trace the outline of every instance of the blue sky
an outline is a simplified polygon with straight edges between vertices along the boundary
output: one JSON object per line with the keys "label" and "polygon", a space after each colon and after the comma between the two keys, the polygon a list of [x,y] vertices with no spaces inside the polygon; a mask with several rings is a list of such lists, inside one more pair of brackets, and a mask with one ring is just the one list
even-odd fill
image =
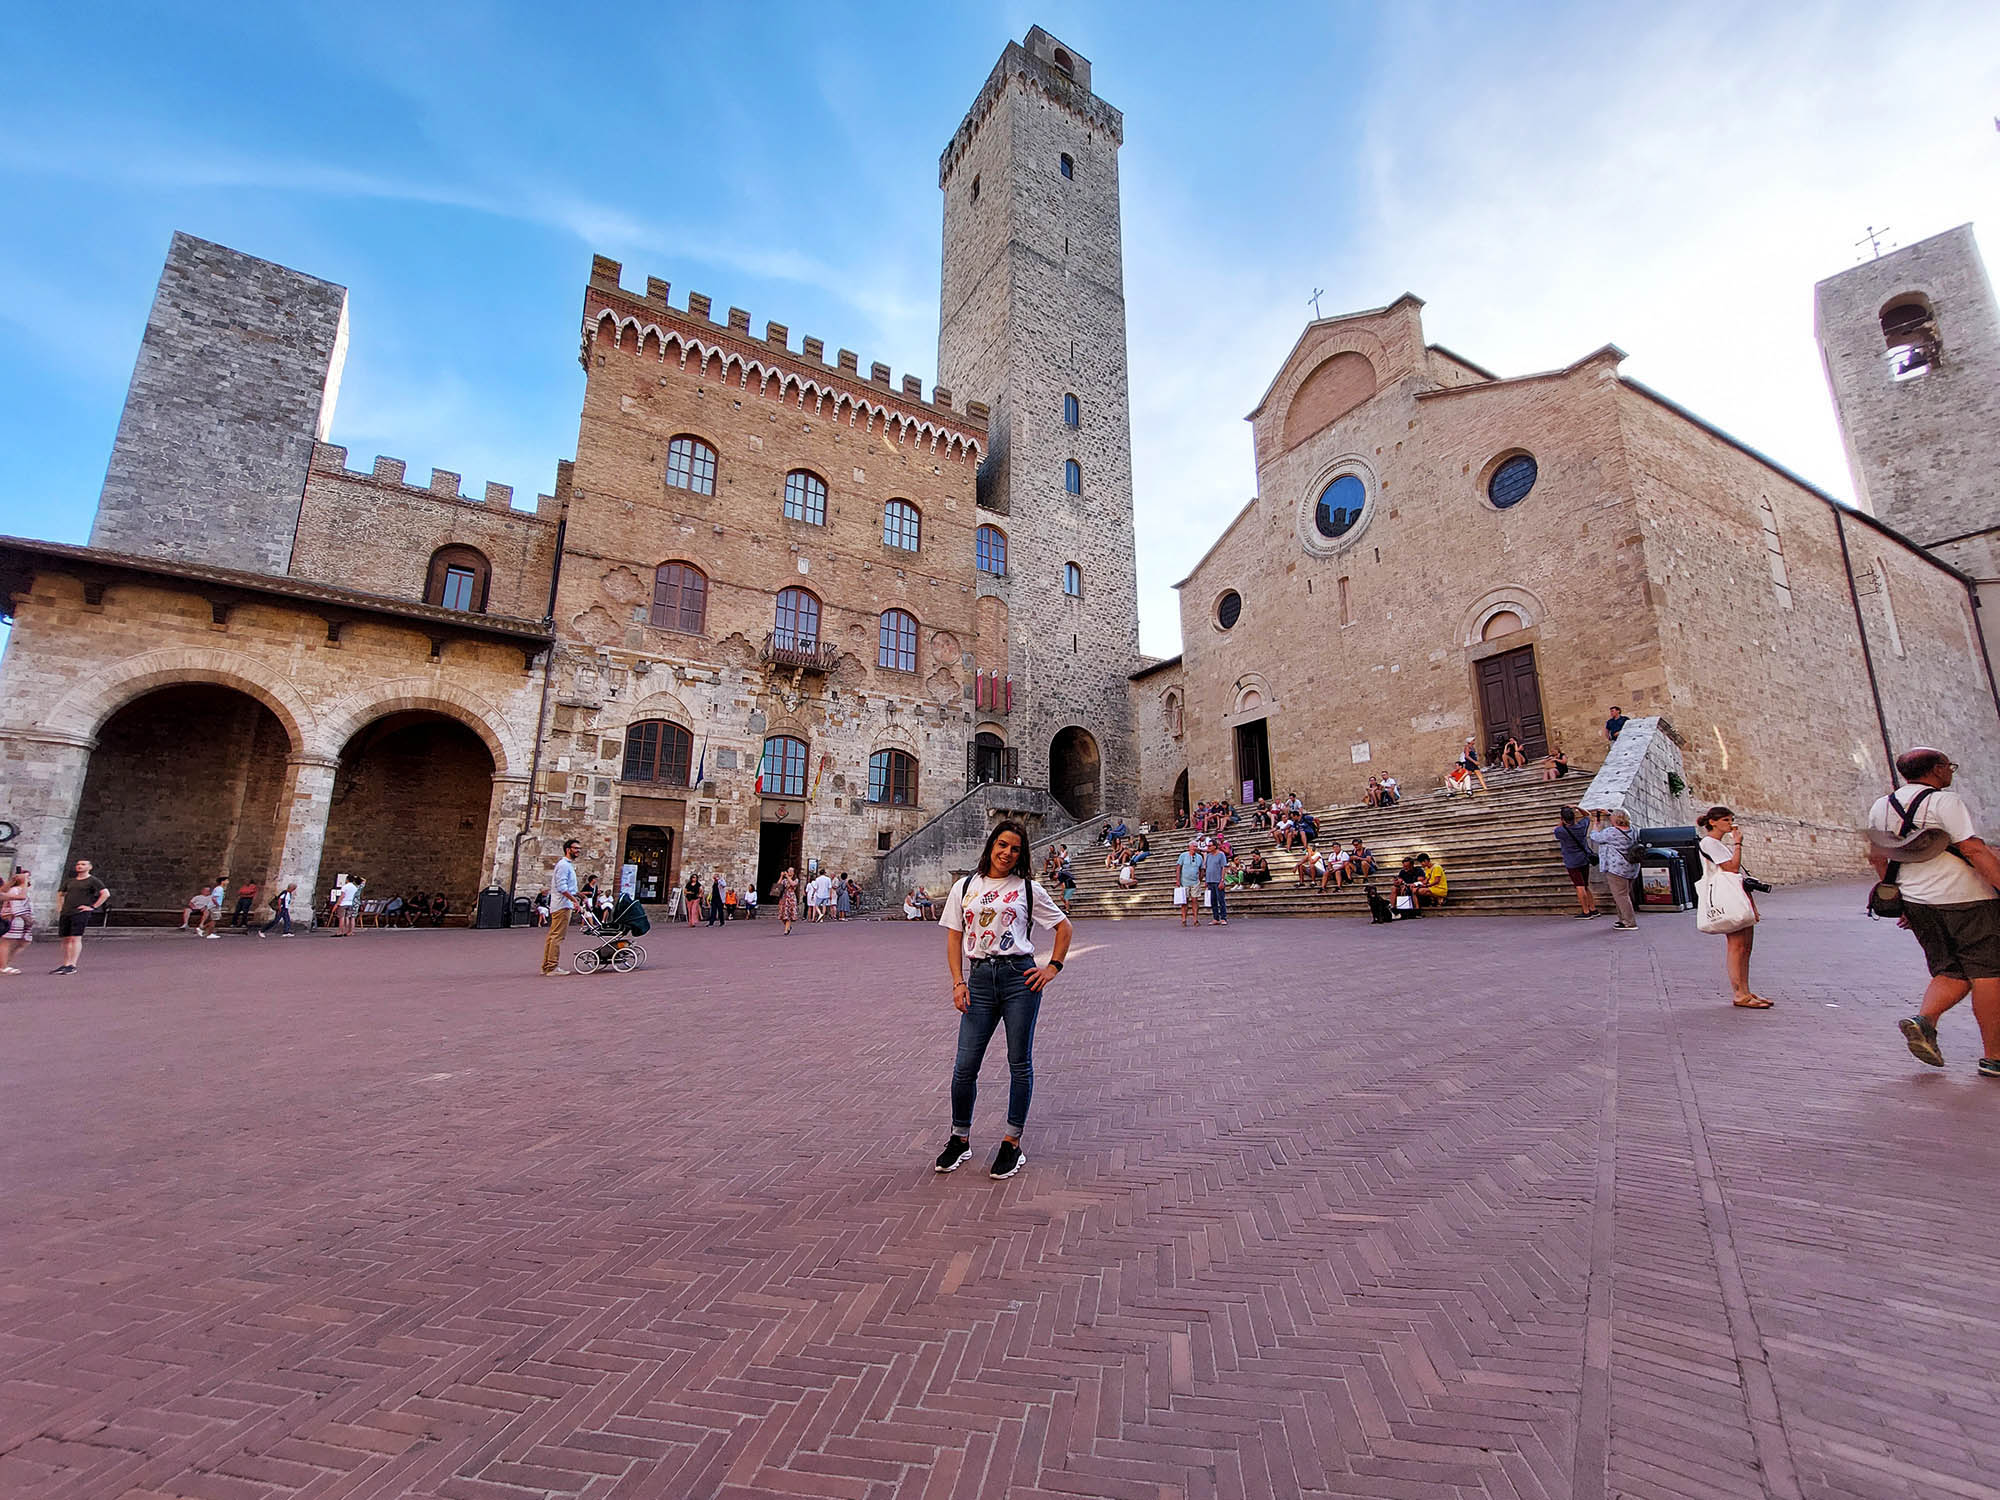
{"label": "blue sky", "polygon": [[929,379],[935,360],[940,210],[936,158],[1005,43],[1039,23],[1092,59],[1096,89],[1126,115],[1123,177],[1143,646],[1157,655],[1178,649],[1176,582],[1255,488],[1245,416],[1301,329],[1316,285],[1328,314],[1422,295],[1428,336],[1506,374],[1553,367],[1614,341],[1639,377],[1843,496],[1850,490],[1811,338],[1811,284],[1851,263],[1870,222],[1903,243],[1971,219],[2000,256],[2000,7],[1976,4],[1695,6],[1436,5],[622,6],[457,5],[262,7],[82,4],[14,13],[0,72],[0,532],[84,539],[168,235],[179,228],[348,285],[353,336],[333,434],[359,468],[380,452],[534,495],[574,446],[582,377],[574,359],[582,284],[593,252],[714,298]]}

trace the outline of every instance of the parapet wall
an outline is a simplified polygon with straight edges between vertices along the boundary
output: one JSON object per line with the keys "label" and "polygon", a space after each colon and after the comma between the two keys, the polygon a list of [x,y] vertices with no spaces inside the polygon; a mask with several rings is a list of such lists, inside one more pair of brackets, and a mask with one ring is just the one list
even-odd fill
{"label": "parapet wall", "polygon": [[289,568],[290,574],[391,597],[422,600],[432,557],[442,546],[470,547],[486,559],[489,567],[485,612],[538,620],[547,614],[556,559],[556,532],[566,486],[560,465],[556,496],[539,495],[534,512],[514,509],[512,487],[488,482],[479,500],[461,493],[459,474],[433,468],[426,488],[407,484],[403,460],[377,457],[368,472],[347,469],[345,448],[323,442],[314,447]]}
{"label": "parapet wall", "polygon": [[1578,803],[1583,810],[1623,809],[1635,827],[1685,827],[1692,823],[1696,812],[1694,798],[1685,781],[1685,769],[1680,749],[1664,721],[1657,716],[1631,719],[1609,750],[1603,763]]}

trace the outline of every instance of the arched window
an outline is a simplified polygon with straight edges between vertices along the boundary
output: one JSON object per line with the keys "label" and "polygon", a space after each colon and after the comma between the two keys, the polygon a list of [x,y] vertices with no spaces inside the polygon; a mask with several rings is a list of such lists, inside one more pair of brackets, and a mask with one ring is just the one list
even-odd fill
{"label": "arched window", "polygon": [[1880,324],[1891,359],[1892,374],[1897,380],[1909,379],[1927,373],[1940,353],[1940,341],[1932,307],[1928,300],[1919,294],[1910,294],[1893,299],[1880,313]]}
{"label": "arched window", "polygon": [[800,470],[787,475],[784,493],[783,514],[788,518],[818,525],[824,525],[827,491],[825,482],[812,472]]}
{"label": "arched window", "polygon": [[811,648],[819,641],[821,607],[820,600],[807,589],[787,588],[778,594],[776,601],[774,644],[781,648]]}
{"label": "arched window", "polygon": [[486,607],[490,568],[487,558],[474,548],[461,545],[451,545],[438,549],[432,556],[427,573],[425,602],[448,609],[481,613]]}
{"label": "arched window", "polygon": [[1074,163],[1072,157],[1065,152],[1059,159],[1061,175],[1067,179],[1074,179]]}
{"label": "arched window", "polygon": [[1065,460],[1064,475],[1065,490],[1072,495],[1082,495],[1082,481],[1080,464],[1076,459]]}
{"label": "arched window", "polygon": [[673,438],[669,445],[666,478],[668,486],[684,488],[703,495],[712,495],[715,489],[716,453],[710,446],[695,437],[683,435]]}
{"label": "arched window", "polygon": [[878,666],[913,673],[917,668],[918,622],[912,614],[899,609],[891,609],[881,614],[878,647]]}
{"label": "arched window", "polygon": [[655,627],[699,634],[704,629],[707,583],[705,575],[691,563],[670,560],[657,568],[650,620]]}
{"label": "arched window", "polygon": [[1006,571],[1006,537],[998,528],[988,525],[981,525],[976,531],[976,564],[979,571],[996,575],[1004,575]]}
{"label": "arched window", "polygon": [[764,744],[758,788],[763,796],[802,797],[806,795],[807,745],[793,736],[778,735],[767,738]]}
{"label": "arched window", "polygon": [[1064,579],[1063,583],[1064,593],[1071,597],[1081,598],[1083,590],[1083,582],[1080,566],[1074,562],[1067,562],[1064,567]]}
{"label": "arched window", "polygon": [[918,763],[916,758],[903,751],[891,749],[875,752],[870,758],[868,799],[871,803],[895,806],[915,806],[917,802]]}
{"label": "arched window", "polygon": [[894,499],[888,502],[884,509],[883,540],[885,545],[914,552],[918,550],[920,537],[920,515],[916,507],[906,500]]}
{"label": "arched window", "polygon": [[981,183],[980,176],[975,174],[970,187],[970,201],[976,204],[979,200]]}
{"label": "arched window", "polygon": [[1080,427],[1080,399],[1073,393],[1067,393],[1063,399],[1063,421],[1066,426],[1073,429]]}
{"label": "arched window", "polygon": [[692,737],[689,730],[671,722],[652,720],[629,725],[625,734],[622,779],[627,782],[657,782],[680,786],[688,786],[692,759]]}

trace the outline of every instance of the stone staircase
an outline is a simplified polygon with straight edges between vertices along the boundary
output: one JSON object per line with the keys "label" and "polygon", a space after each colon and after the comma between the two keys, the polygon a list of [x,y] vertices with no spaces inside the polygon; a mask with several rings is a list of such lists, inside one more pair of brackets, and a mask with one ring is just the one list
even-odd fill
{"label": "stone staircase", "polygon": [[[1314,809],[1324,847],[1336,834],[1345,846],[1358,835],[1378,857],[1377,889],[1388,898],[1393,872],[1405,854],[1427,853],[1444,863],[1450,890],[1445,912],[1563,912],[1575,909],[1575,898],[1551,836],[1560,805],[1581,798],[1591,774],[1579,768],[1561,781],[1544,782],[1537,766],[1522,772],[1487,772],[1490,793],[1466,797],[1407,790],[1399,806],[1380,810],[1356,805]],[[1103,863],[1104,848],[1092,841],[1103,818],[1038,842],[1034,854],[1037,873],[1050,843],[1067,842],[1078,884],[1072,910],[1077,917],[1177,917],[1172,900],[1176,860],[1189,835],[1168,830],[1149,835],[1153,854],[1139,866],[1139,886],[1123,890]],[[1238,858],[1260,849],[1272,868],[1271,884],[1229,893],[1230,916],[1368,916],[1367,900],[1358,885],[1323,892],[1296,884],[1295,855],[1274,847],[1270,831],[1251,828],[1241,816],[1228,835]]]}

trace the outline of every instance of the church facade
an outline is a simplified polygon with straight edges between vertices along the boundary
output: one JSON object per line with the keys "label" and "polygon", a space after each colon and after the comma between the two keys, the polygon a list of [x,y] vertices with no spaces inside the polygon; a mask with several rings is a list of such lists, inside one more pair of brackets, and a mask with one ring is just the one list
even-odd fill
{"label": "church facade", "polygon": [[1180,585],[1183,654],[1135,672],[1130,684],[1147,758],[1142,810],[1165,817],[1180,798],[1299,791],[1311,802],[1357,802],[1370,774],[1387,772],[1418,792],[1435,786],[1470,738],[1489,756],[1511,736],[1533,757],[1561,747],[1584,769],[1601,762],[1609,712],[1663,716],[1680,742],[1693,792],[1743,813],[1755,869],[1786,879],[1858,868],[1857,820],[1890,781],[1891,749],[1934,743],[1960,754],[1960,782],[1978,806],[2000,811],[2000,714],[1970,577],[1872,517],[1845,510],[1792,474],[1619,371],[1623,353],[1609,345],[1560,370],[1506,379],[1424,339],[1420,301],[1408,295],[1389,306],[1311,324],[1252,413],[1258,491]]}

